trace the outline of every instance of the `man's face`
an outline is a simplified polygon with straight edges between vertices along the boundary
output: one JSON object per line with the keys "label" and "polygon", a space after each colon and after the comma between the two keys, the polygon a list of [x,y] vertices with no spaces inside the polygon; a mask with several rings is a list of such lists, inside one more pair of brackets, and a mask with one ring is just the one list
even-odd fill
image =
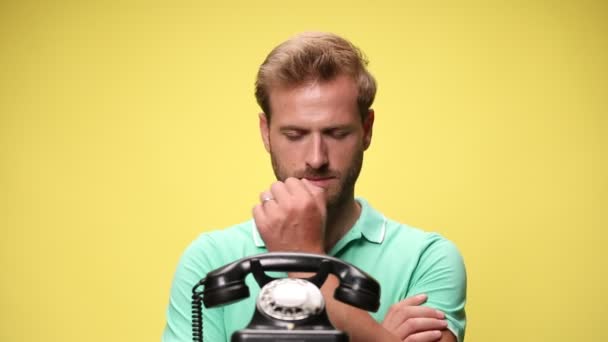
{"label": "man's face", "polygon": [[276,178],[283,181],[289,177],[305,178],[315,185],[325,189],[327,203],[329,207],[342,203],[354,195],[354,185],[360,172],[364,152],[370,144],[374,113],[370,111],[367,121],[362,123],[357,104],[357,86],[351,77],[340,76],[332,81],[308,83],[294,87],[270,90],[270,98],[271,118],[268,124],[264,114],[260,114],[260,128],[266,149],[271,155],[272,164]]}

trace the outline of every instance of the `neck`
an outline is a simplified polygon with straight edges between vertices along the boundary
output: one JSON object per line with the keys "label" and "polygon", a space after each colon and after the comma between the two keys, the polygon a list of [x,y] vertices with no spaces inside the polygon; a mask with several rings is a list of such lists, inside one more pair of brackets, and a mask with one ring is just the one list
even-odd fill
{"label": "neck", "polygon": [[328,208],[327,213],[327,218],[325,234],[325,249],[328,253],[333,247],[350,229],[355,223],[359,217],[361,210],[359,203],[355,200],[353,195],[346,197],[348,199]]}

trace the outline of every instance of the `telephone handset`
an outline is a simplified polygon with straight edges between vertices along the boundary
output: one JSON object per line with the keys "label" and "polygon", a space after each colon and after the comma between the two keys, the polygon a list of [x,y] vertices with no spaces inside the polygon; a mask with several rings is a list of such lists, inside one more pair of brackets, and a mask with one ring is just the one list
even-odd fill
{"label": "telephone handset", "polygon": [[[206,308],[210,308],[232,303],[249,297],[249,290],[245,283],[246,276],[251,272],[261,289],[256,302],[256,310],[251,322],[245,329],[235,332],[232,336],[232,342],[289,340],[306,341],[348,341],[347,335],[334,329],[327,316],[320,288],[330,274],[336,275],[340,282],[334,293],[335,299],[361,309],[376,312],[380,304],[380,285],[374,278],[354,266],[332,257],[307,253],[273,252],[243,258],[210,272],[193,289],[193,305],[192,320],[194,341],[202,341],[202,302]],[[312,277],[303,279],[291,278],[276,279],[266,275],[265,271],[292,272],[317,272]],[[198,290],[203,285],[205,290]]]}

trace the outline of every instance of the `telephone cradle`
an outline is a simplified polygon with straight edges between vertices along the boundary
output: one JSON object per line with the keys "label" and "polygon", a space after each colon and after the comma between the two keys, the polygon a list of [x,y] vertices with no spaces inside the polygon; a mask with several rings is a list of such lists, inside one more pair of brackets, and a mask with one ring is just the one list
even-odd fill
{"label": "telephone cradle", "polygon": [[[203,327],[202,304],[207,309],[236,302],[249,296],[249,290],[245,283],[246,276],[251,273],[260,287],[260,291],[256,301],[256,309],[249,325],[243,329],[235,332],[231,337],[231,342],[288,342],[346,342],[350,340],[347,334],[334,328],[328,318],[320,288],[331,273],[340,281],[334,293],[334,299],[361,309],[374,312],[378,310],[380,303],[380,285],[374,278],[356,267],[336,258],[322,255],[303,253],[273,252],[243,258],[208,273],[206,277],[199,281],[193,289],[192,306],[193,341],[203,341]],[[265,271],[276,272],[315,272],[310,278],[274,278],[267,275]]]}

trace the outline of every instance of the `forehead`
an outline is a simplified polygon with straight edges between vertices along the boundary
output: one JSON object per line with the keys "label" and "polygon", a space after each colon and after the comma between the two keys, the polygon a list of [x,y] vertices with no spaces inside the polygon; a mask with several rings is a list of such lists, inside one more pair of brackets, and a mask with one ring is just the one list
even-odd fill
{"label": "forehead", "polygon": [[358,89],[356,83],[350,76],[339,76],[334,79],[327,81],[314,81],[290,87],[274,87],[270,92],[271,124],[326,124],[347,124],[354,120],[360,120],[357,103]]}

